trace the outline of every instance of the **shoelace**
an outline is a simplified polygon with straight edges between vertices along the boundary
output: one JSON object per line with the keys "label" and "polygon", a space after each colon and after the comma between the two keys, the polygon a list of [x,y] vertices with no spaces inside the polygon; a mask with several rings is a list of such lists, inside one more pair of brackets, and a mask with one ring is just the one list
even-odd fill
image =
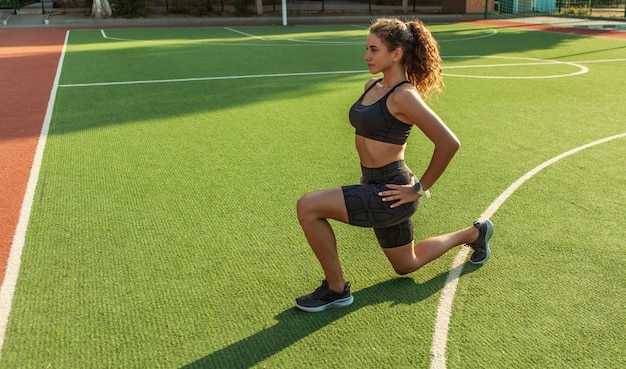
{"label": "shoelace", "polygon": [[326,295],[329,289],[325,283],[323,284],[312,292],[311,295],[312,298],[316,298],[321,297]]}

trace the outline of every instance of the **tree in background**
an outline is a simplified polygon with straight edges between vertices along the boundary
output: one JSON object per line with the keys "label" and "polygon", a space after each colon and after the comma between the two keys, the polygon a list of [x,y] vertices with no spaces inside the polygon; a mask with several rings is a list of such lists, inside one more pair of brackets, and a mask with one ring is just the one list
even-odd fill
{"label": "tree in background", "polygon": [[93,0],[93,3],[91,12],[91,16],[97,19],[107,18],[112,15],[112,9],[109,0]]}

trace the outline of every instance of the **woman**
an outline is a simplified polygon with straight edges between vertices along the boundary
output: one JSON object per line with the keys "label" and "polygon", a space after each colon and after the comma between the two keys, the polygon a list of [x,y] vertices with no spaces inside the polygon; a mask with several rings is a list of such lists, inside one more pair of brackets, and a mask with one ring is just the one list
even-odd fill
{"label": "woman", "polygon": [[[349,282],[345,281],[339,260],[334,233],[327,219],[332,219],[357,226],[373,228],[383,251],[396,272],[401,275],[409,274],[439,257],[457,245],[467,244],[474,249],[470,262],[481,265],[491,256],[488,244],[494,227],[488,220],[458,231],[427,239],[414,245],[412,217],[423,197],[430,197],[429,191],[444,171],[460,146],[459,139],[427,105],[424,100],[442,88],[441,58],[436,40],[419,20],[402,21],[394,18],[380,18],[371,25],[367,39],[365,59],[372,74],[382,73],[384,77],[370,79],[365,85],[365,91],[349,112],[350,123],[356,128],[355,143],[362,169],[361,184],[306,193],[297,203],[298,219],[309,244],[322,267],[325,277],[321,286],[312,293],[296,299],[296,306],[304,311],[317,312],[330,308],[350,305],[353,301]],[[434,143],[435,148],[428,166],[420,178],[416,178],[403,161],[407,138],[414,124]]]}

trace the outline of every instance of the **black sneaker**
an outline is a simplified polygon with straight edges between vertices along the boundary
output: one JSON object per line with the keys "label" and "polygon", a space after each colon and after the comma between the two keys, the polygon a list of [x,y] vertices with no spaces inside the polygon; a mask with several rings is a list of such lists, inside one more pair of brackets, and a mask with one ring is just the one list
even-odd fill
{"label": "black sneaker", "polygon": [[320,312],[330,308],[344,307],[352,304],[354,299],[350,292],[350,283],[347,281],[342,292],[336,292],[330,289],[326,280],[322,280],[322,285],[310,294],[295,299],[295,304],[297,308],[309,312]]}
{"label": "black sneaker", "polygon": [[470,262],[473,264],[478,265],[484,264],[490,257],[491,252],[488,244],[494,230],[493,224],[488,220],[481,223],[479,222],[474,222],[474,227],[478,228],[479,234],[477,240],[470,244],[467,244],[467,246],[471,247],[474,251],[470,258]]}

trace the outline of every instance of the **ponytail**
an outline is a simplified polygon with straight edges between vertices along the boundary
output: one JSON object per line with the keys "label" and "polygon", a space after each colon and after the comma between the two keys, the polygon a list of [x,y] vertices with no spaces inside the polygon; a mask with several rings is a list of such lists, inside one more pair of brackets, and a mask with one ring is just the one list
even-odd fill
{"label": "ponytail", "polygon": [[370,32],[375,34],[387,47],[391,51],[401,47],[403,51],[403,58],[401,62],[404,66],[407,80],[414,85],[421,96],[426,99],[434,93],[440,92],[443,87],[442,62],[437,41],[431,33],[420,20],[415,19],[404,22],[395,18],[378,18],[370,28]]}

